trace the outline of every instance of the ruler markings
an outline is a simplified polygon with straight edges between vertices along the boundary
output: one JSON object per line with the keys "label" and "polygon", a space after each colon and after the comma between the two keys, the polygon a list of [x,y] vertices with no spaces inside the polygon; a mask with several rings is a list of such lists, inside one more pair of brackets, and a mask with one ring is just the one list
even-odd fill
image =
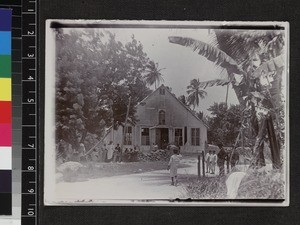
{"label": "ruler markings", "polygon": [[37,101],[36,97],[37,87],[36,71],[37,61],[36,57],[37,53],[37,26],[36,22],[37,20],[37,2],[32,0],[23,0],[23,8],[22,12],[23,22],[22,21],[23,27],[21,36],[23,41],[23,55],[22,59],[23,63],[23,74],[22,79],[23,89],[22,106],[25,111],[26,108],[26,114],[23,114],[24,121],[22,125],[26,131],[23,138],[22,148],[24,157],[22,170],[24,185],[21,192],[24,194],[24,198],[22,202],[24,209],[21,216],[23,222],[27,225],[38,225],[37,216],[37,190],[38,192],[37,183],[37,147],[37,117],[35,112],[37,112]]}

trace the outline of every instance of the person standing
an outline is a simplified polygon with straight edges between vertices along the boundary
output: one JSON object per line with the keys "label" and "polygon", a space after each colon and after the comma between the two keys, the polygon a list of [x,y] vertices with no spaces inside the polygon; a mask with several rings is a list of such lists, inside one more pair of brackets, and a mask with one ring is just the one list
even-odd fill
{"label": "person standing", "polygon": [[209,158],[210,160],[210,155],[211,151],[207,152],[205,156],[206,168],[206,173],[209,173],[210,171],[210,162]]}
{"label": "person standing", "polygon": [[97,146],[98,152],[97,150],[98,156],[98,162],[103,162],[103,147],[102,146],[98,148]]}
{"label": "person standing", "polygon": [[119,144],[117,144],[116,148],[115,146],[114,157],[114,162],[121,162],[121,148]]}
{"label": "person standing", "polygon": [[172,155],[168,164],[168,168],[166,169],[170,170],[171,184],[171,185],[175,186],[173,185],[177,186],[178,182],[177,172],[180,161],[182,157],[183,156],[179,154],[179,149],[174,149],[173,152],[174,154]]}
{"label": "person standing", "polygon": [[113,160],[113,156],[114,150],[115,149],[114,146],[113,142],[111,141],[108,147],[108,151],[107,155],[108,161],[112,162],[111,161]]}
{"label": "person standing", "polygon": [[215,151],[214,150],[211,156],[211,168],[212,174],[215,174],[215,169],[217,161],[217,156]]}
{"label": "person standing", "polygon": [[104,146],[102,148],[102,158],[103,162],[107,162],[107,156],[108,152],[106,144],[104,144]]}
{"label": "person standing", "polygon": [[239,152],[238,154],[237,150],[234,149],[232,154],[230,162],[231,166],[231,171],[234,167],[235,169],[236,164],[238,164],[239,158]]}
{"label": "person standing", "polygon": [[225,174],[225,170],[224,165],[227,155],[223,147],[223,144],[219,143],[218,146],[220,150],[217,156],[217,164],[219,168],[219,176],[224,176]]}
{"label": "person standing", "polygon": [[84,144],[82,143],[80,143],[78,153],[79,151],[79,157],[80,161],[87,161],[87,158],[85,154],[86,154],[86,150]]}

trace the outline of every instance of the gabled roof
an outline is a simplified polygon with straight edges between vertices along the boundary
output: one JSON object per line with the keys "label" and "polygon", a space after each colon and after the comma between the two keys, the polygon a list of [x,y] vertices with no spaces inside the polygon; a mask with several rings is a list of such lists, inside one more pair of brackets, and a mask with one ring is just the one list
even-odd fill
{"label": "gabled roof", "polygon": [[176,96],[175,94],[171,93],[171,92],[168,87],[167,87],[162,84],[162,85],[155,90],[146,97],[139,103],[137,104],[142,105],[142,103],[146,101],[149,97],[153,95],[154,93],[159,91],[159,89],[164,88],[164,90],[165,90],[178,102],[198,120],[201,121],[208,129],[208,125],[203,121],[205,120],[198,118],[192,110],[181,102]]}

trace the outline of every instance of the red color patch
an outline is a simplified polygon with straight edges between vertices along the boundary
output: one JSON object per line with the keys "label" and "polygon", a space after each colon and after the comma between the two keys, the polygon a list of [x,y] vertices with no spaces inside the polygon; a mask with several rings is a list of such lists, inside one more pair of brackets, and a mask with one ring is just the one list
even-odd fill
{"label": "red color patch", "polygon": [[12,124],[0,124],[0,146],[12,146]]}
{"label": "red color patch", "polygon": [[7,123],[11,124],[12,120],[12,106],[11,101],[0,101],[0,124],[4,124],[3,123],[7,124]]}

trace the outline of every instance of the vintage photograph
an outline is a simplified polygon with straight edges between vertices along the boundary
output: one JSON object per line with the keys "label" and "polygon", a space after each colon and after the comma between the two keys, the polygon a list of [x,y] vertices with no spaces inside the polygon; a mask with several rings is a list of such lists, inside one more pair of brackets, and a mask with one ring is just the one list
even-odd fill
{"label": "vintage photograph", "polygon": [[161,21],[128,21],[48,20],[46,26],[45,119],[45,166],[45,205],[81,204],[212,205],[274,205],[285,206],[289,204],[288,94],[288,22],[205,22]]}

